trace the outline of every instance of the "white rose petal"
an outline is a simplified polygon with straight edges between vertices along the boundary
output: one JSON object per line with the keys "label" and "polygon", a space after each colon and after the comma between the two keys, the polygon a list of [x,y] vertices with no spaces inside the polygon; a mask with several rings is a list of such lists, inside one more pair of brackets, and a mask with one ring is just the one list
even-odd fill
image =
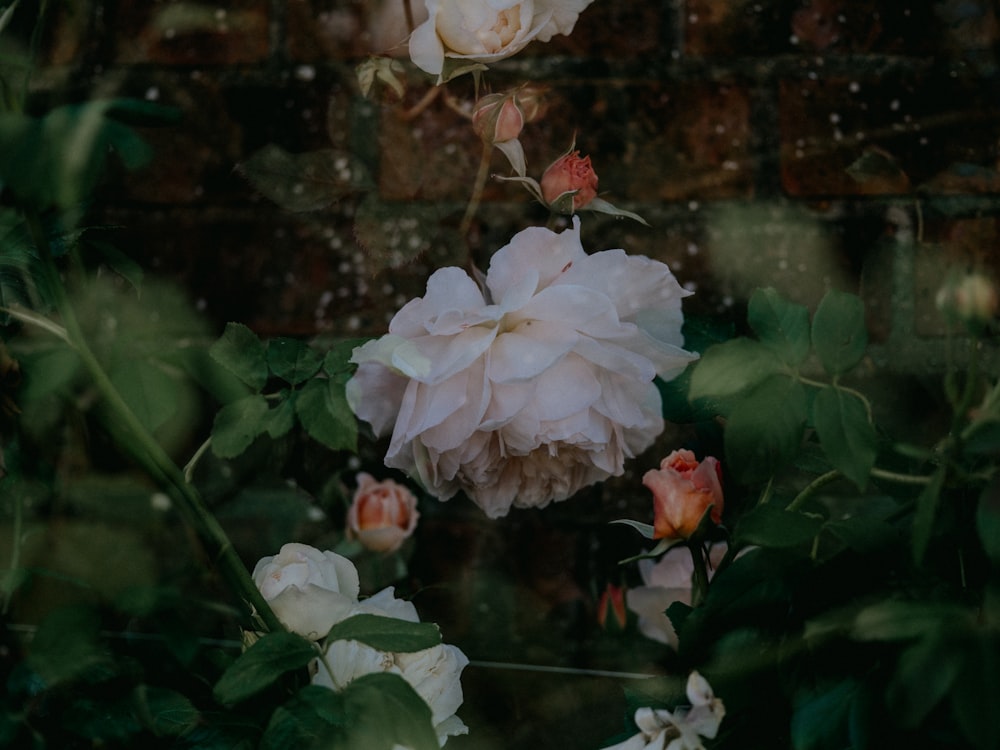
{"label": "white rose petal", "polygon": [[384,463],[417,478],[427,490],[443,501],[463,491],[491,517],[504,516],[511,507],[538,507],[567,498],[585,486],[623,472],[625,460],[648,448],[663,428],[660,395],[652,379],[676,377],[697,356],[683,350],[681,300],[688,295],[663,263],[613,249],[588,255],[580,243],[578,218],[571,228],[559,234],[540,227],[523,230],[493,256],[482,291],[464,271],[454,268],[439,269],[429,279],[425,296],[408,302],[391,321],[388,335],[355,350],[352,359],[359,368],[347,385],[347,400],[358,417],[370,423],[378,435],[392,434]]}

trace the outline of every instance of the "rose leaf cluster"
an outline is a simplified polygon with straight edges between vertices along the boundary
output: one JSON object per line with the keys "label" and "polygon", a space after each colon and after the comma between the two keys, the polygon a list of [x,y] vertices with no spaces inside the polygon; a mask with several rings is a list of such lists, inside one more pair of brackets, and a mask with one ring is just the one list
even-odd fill
{"label": "rose leaf cluster", "polygon": [[571,229],[558,233],[540,227],[523,230],[493,256],[482,288],[460,268],[440,268],[429,278],[425,296],[408,302],[391,320],[388,334],[356,349],[351,360],[359,366],[346,388],[348,403],[359,418],[371,424],[377,435],[392,435],[384,463],[417,478],[429,493],[444,501],[463,491],[491,517],[504,516],[511,507],[538,507],[569,498],[581,488],[623,472],[625,460],[647,449],[663,428],[660,397],[653,378],[675,378],[698,356],[683,349],[681,300],[688,295],[663,263],[617,249],[587,254],[580,243],[578,218]]}

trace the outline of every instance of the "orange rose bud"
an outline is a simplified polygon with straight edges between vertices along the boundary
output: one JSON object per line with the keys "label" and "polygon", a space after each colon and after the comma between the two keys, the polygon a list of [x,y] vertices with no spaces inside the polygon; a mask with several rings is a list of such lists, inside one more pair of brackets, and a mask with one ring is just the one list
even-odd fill
{"label": "orange rose bud", "polygon": [[567,206],[572,211],[582,208],[591,202],[597,195],[598,178],[592,167],[589,156],[581,158],[578,151],[572,151],[553,162],[544,172],[540,183],[543,199],[551,206],[560,202],[560,197],[576,190]]}
{"label": "orange rose bud", "polygon": [[485,143],[491,144],[501,143],[515,139],[519,136],[525,122],[524,114],[513,94],[491,94],[481,98],[475,105],[472,118],[473,129]]}
{"label": "orange rose bud", "polygon": [[711,506],[710,517],[715,524],[720,523],[724,504],[720,463],[713,457],[707,457],[700,462],[695,459],[694,453],[688,450],[677,450],[662,460],[660,469],[648,471],[643,478],[643,484],[652,491],[654,498],[654,539],[687,539],[693,535],[707,509]]}
{"label": "orange rose bud", "polygon": [[599,626],[603,629],[612,632],[619,632],[625,629],[627,622],[627,612],[625,602],[625,588],[609,583],[600,596],[597,609],[597,618]]}
{"label": "orange rose bud", "polygon": [[349,539],[356,539],[369,550],[388,553],[397,550],[414,531],[419,515],[416,506],[416,498],[409,489],[391,480],[378,481],[366,473],[358,473],[357,478],[358,486],[347,514],[347,535]]}

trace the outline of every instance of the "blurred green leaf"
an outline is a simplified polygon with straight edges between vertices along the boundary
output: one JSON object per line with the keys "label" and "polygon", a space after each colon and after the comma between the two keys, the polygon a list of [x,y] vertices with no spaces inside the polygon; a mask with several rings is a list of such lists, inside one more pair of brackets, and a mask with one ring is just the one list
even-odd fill
{"label": "blurred green leaf", "polygon": [[934,526],[937,515],[937,511],[946,477],[946,467],[940,467],[933,475],[929,484],[925,486],[916,500],[916,507],[912,527],[912,554],[914,562],[918,564],[922,562],[934,530]]}
{"label": "blurred green leaf", "polygon": [[338,640],[355,640],[382,651],[391,652],[411,652],[420,651],[440,644],[441,638],[438,625],[428,622],[411,622],[401,619],[368,614],[356,614],[334,625],[327,637],[327,642]]}
{"label": "blurred green leaf", "polygon": [[708,348],[693,368],[690,395],[692,399],[707,397],[725,397],[737,394],[758,385],[770,376],[780,372],[781,365],[770,348],[756,341],[745,338],[738,338]]}
{"label": "blurred green leaf", "polygon": [[877,438],[874,427],[869,421],[867,411],[860,399],[837,387],[820,389],[812,403],[813,423],[822,448],[832,464],[861,490],[865,490],[877,453]]}
{"label": "blurred green leaf", "polygon": [[108,376],[119,393],[142,424],[150,431],[154,431],[176,413],[178,404],[179,390],[177,379],[169,374],[153,360],[139,358],[123,357],[115,360],[109,369]]}
{"label": "blurred green leaf", "polygon": [[345,711],[350,721],[347,747],[353,750],[392,750],[397,744],[416,750],[439,750],[439,744],[432,722],[431,711],[427,704],[407,681],[398,675],[390,673],[375,673],[361,676],[350,683],[343,692]]}
{"label": "blurred green leaf", "polygon": [[763,547],[780,548],[793,547],[811,542],[819,532],[823,524],[823,518],[798,512],[785,510],[771,505],[760,505],[740,518],[733,534],[740,545],[758,545]]}
{"label": "blurred green leaf", "polygon": [[774,374],[736,403],[728,417],[725,428],[725,452],[731,470],[745,482],[763,481],[772,476],[778,468],[790,462],[799,450],[807,415],[805,392],[797,380]]}
{"label": "blurred green leaf", "polygon": [[951,696],[952,709],[964,734],[977,750],[996,750],[1000,745],[1000,722],[994,712],[996,706],[1000,705],[1000,643],[995,633],[983,632],[966,645],[965,653],[952,687]]}
{"label": "blurred green leaf", "polygon": [[107,666],[108,657],[101,646],[99,639],[100,620],[95,610],[85,606],[71,606],[55,610],[42,621],[31,642],[26,662],[28,667],[34,671],[48,688],[79,678],[96,667]]}
{"label": "blurred green leaf", "polygon": [[187,697],[173,690],[145,685],[137,685],[133,693],[133,701],[136,715],[145,727],[158,737],[180,735],[195,725],[200,720],[200,713]]}
{"label": "blurred green leaf", "polygon": [[263,433],[268,427],[269,406],[266,399],[261,394],[253,394],[242,399],[223,406],[216,415],[211,436],[213,452],[220,458],[234,458],[239,455],[251,445],[256,437]]}
{"label": "blurred green leaf", "polygon": [[357,450],[357,422],[347,403],[344,391],[344,383],[337,378],[325,379],[312,379],[302,388],[296,401],[296,410],[300,421],[306,431],[311,437],[332,450]]}
{"label": "blurred green leaf", "polygon": [[109,152],[114,150],[127,168],[134,169],[146,164],[152,156],[151,148],[130,128],[115,117],[130,109],[124,100],[93,100],[84,103],[58,107],[39,119],[15,113],[0,113],[0,181],[18,197],[40,208],[55,206],[67,208],[80,202],[93,190],[102,175]]}
{"label": "blurred green leaf", "polygon": [[313,211],[325,208],[352,193],[365,188],[369,182],[366,171],[361,163],[348,152],[326,149],[292,155],[276,144],[268,144],[237,166],[237,170],[263,195],[285,209],[297,212]]}
{"label": "blurred green leaf", "polygon": [[896,723],[905,728],[911,729],[919,726],[950,690],[958,673],[961,662],[961,652],[952,645],[946,631],[934,630],[909,647],[900,655],[892,678],[887,688],[886,701]]}
{"label": "blurred green leaf", "polygon": [[279,337],[270,341],[267,346],[267,362],[271,372],[276,376],[281,378],[293,386],[303,382],[318,372],[323,363],[323,357],[316,351],[300,340],[286,337]]}
{"label": "blurred green leaf", "polygon": [[976,514],[976,527],[979,538],[984,550],[995,566],[1000,564],[1000,482],[994,480],[981,494],[978,503]]}
{"label": "blurred green leaf", "polygon": [[810,347],[810,327],[808,311],[805,306],[793,303],[783,298],[775,288],[756,289],[748,304],[748,322],[762,343],[770,348],[787,364],[794,367],[800,365],[808,355]]}
{"label": "blurred green leaf", "polygon": [[210,353],[213,359],[232,373],[253,390],[259,392],[267,382],[268,370],[265,346],[253,331],[241,323],[229,322],[226,326],[222,337],[211,346]]}
{"label": "blurred green leaf", "polygon": [[802,690],[795,696],[795,705],[791,723],[792,742],[795,750],[841,750],[859,747],[851,742],[850,720],[861,691],[861,683],[851,677],[841,681]]}
{"label": "blurred green leaf", "polygon": [[264,634],[228,667],[214,687],[213,694],[220,703],[230,705],[243,701],[267,688],[287,672],[303,668],[318,655],[314,645],[308,640],[292,632],[283,631]]}
{"label": "blurred green leaf", "polygon": [[854,639],[864,641],[886,641],[909,640],[922,637],[939,629],[948,630],[959,633],[971,625],[970,613],[957,605],[945,603],[887,599],[863,608],[855,615],[850,633]]}
{"label": "blurred green leaf", "polygon": [[137,291],[141,289],[144,272],[142,266],[115,246],[107,242],[87,239],[87,246],[98,252],[104,263],[128,282]]}
{"label": "blurred green leaf", "polygon": [[819,358],[827,372],[832,375],[842,374],[850,370],[858,364],[863,356],[868,342],[868,337],[864,316],[864,305],[858,296],[831,289],[822,299],[813,317],[812,330],[812,344]]}
{"label": "blurred green leaf", "polygon": [[344,740],[349,719],[345,714],[344,699],[340,693],[321,686],[307,685],[297,692],[293,698],[274,711],[260,741],[260,750],[285,750],[290,747],[305,750],[341,749],[349,746]]}

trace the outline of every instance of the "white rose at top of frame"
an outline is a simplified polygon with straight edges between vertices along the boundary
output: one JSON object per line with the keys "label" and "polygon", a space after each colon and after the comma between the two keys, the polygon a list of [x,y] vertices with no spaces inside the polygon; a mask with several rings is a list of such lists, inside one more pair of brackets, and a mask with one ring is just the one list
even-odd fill
{"label": "white rose at top of frame", "polygon": [[332,626],[349,615],[357,604],[360,587],[357,569],[349,559],[330,551],[322,551],[307,545],[296,543],[284,544],[277,555],[262,558],[255,566],[252,578],[277,617],[289,630],[312,640],[318,640],[326,636]]}
{"label": "white rose at top of frame", "polygon": [[593,0],[468,0],[425,0],[428,18],[413,30],[409,43],[410,58],[418,67],[434,75],[441,75],[446,57],[488,64],[515,55],[533,40],[548,42],[554,35],[571,33],[579,15]]}

